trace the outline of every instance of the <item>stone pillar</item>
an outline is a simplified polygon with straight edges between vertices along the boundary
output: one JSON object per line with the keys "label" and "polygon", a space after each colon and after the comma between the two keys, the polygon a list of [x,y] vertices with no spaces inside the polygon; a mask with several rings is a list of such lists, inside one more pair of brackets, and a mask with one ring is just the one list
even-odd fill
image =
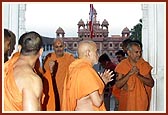
{"label": "stone pillar", "polygon": [[166,35],[165,37],[166,32],[165,29],[166,31],[165,24],[166,26],[165,20],[166,22],[166,10],[165,12],[166,7],[166,3],[162,3],[164,2],[157,4],[142,4],[142,10],[143,14],[142,21],[143,25],[142,30],[142,36],[143,52],[143,56],[145,60],[149,62],[152,66],[153,67],[152,72],[152,77],[154,78],[155,82],[155,84],[152,90],[152,96],[150,108],[150,111],[165,111],[166,109],[166,101],[165,99],[166,97],[165,92],[166,94],[165,77],[165,69],[166,61],[165,63],[166,56],[165,46],[166,48]]}

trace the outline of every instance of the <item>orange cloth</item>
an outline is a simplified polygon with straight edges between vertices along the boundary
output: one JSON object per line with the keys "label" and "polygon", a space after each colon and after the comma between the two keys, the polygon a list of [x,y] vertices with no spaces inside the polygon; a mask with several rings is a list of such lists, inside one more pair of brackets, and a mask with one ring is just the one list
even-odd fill
{"label": "orange cloth", "polygon": [[9,63],[5,63],[8,64],[8,68],[4,68],[7,70],[5,70],[4,85],[4,110],[7,111],[21,111],[23,110],[22,101],[22,94],[17,87],[17,86],[13,77],[13,62],[14,64],[17,59],[18,59],[17,56],[15,55],[17,57],[12,58],[13,59],[9,61],[12,63],[7,62]]}
{"label": "orange cloth", "polygon": [[112,85],[112,93],[117,99],[118,101],[120,97],[120,89],[116,87],[115,83],[113,87]]}
{"label": "orange cloth", "polygon": [[[8,66],[9,68],[10,64],[12,64],[19,58],[20,54],[20,52],[15,52],[17,53],[14,53],[12,57],[6,62],[5,61],[4,67],[5,77],[7,73],[6,73],[8,70]],[[38,58],[37,61],[36,61],[34,69],[35,69],[37,74],[40,76],[41,73],[42,75],[42,71],[43,72],[41,67],[40,66],[40,61]]]}
{"label": "orange cloth", "polygon": [[50,60],[57,61],[58,65],[56,72],[56,77],[55,75],[56,81],[56,85],[58,90],[60,102],[60,107],[62,103],[62,98],[63,88],[64,80],[66,76],[66,73],[71,62],[75,60],[75,59],[72,54],[66,53],[64,53],[63,57],[57,58],[55,53],[53,52],[54,53],[49,53],[46,58],[44,62],[44,66],[45,72],[44,76],[46,80],[45,82],[48,86],[43,85],[45,86],[44,87],[45,91],[48,92],[48,102],[46,102],[46,110],[51,111],[55,111],[55,100],[53,87],[52,78],[50,73],[49,64]]}
{"label": "orange cloth", "polygon": [[38,59],[37,58],[34,68],[37,74],[41,77],[42,77],[43,71],[40,65],[40,60]]}
{"label": "orange cloth", "polygon": [[4,78],[8,73],[9,71],[8,68],[13,65],[10,64],[14,64],[12,63],[17,62],[15,61],[19,58],[20,54],[21,53],[17,52],[15,53],[14,53],[12,57],[11,56],[11,60],[10,58],[6,63],[5,61],[4,68]]}
{"label": "orange cloth", "polygon": [[[12,57],[6,62],[5,61],[4,68],[4,82],[8,81],[6,82],[8,83],[4,83],[5,85],[3,86],[8,88],[4,88],[5,90],[5,94],[4,99],[5,97],[5,101],[4,105],[5,103],[5,109],[3,110],[9,110],[13,109],[11,110],[16,109],[18,112],[18,110],[22,111],[22,109],[18,109],[19,108],[15,105],[17,108],[10,108],[6,105],[11,105],[7,103],[9,103],[8,97],[10,100],[10,92],[13,96],[11,97],[15,96],[13,97],[20,96],[22,99],[22,97],[21,93],[17,91],[18,89],[15,83],[9,83],[13,81],[13,82],[15,81],[13,77],[13,68],[12,68],[14,63],[17,61],[20,55],[20,52],[15,52],[17,53],[14,53]],[[40,66],[39,60],[37,60],[35,66],[35,70],[38,75],[40,73],[38,72],[42,72],[42,70]],[[11,88],[7,85],[12,84],[13,84],[14,90],[12,89],[13,92],[8,91],[9,88]],[[16,89],[16,94],[14,93],[15,91]],[[19,106],[21,105],[18,106],[21,108],[23,108]],[[18,101],[17,98],[16,101]],[[23,102],[20,102],[19,104],[21,103]],[[44,94],[43,95],[44,97]]]}
{"label": "orange cloth", "polygon": [[[144,85],[135,74],[128,79],[127,83],[128,87],[127,91],[121,88],[120,92],[119,105],[119,110],[136,111],[144,111],[148,110],[148,108],[150,104],[151,92],[151,88],[147,86],[144,86]],[[124,60],[118,64],[115,70],[118,73],[125,75],[129,72],[132,67],[128,59],[126,59]],[[136,65],[139,70],[141,75],[146,76],[150,72],[152,68],[149,64],[149,63],[144,60],[141,58],[137,63]]]}
{"label": "orange cloth", "polygon": [[55,100],[54,93],[52,85],[52,80],[51,75],[49,70],[45,72],[43,79],[43,88],[45,96],[43,100],[42,105],[43,110],[51,111],[55,111]]}
{"label": "orange cloth", "polygon": [[[82,59],[77,59],[77,60],[71,63],[69,67],[69,74],[68,74],[66,79],[64,83],[64,90],[63,99],[62,110],[67,111],[74,111],[76,107],[77,101],[79,99],[86,96],[94,91],[98,90],[100,95],[101,93],[102,95],[104,88],[104,84],[96,72],[93,68],[90,62],[86,61]],[[104,104],[104,102],[99,108],[93,105],[93,109],[96,111],[104,111],[106,110]]]}

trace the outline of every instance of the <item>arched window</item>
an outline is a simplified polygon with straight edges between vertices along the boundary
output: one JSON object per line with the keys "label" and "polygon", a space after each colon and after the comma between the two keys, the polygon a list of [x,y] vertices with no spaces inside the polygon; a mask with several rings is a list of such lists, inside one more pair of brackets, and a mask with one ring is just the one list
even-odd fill
{"label": "arched window", "polygon": [[113,54],[113,53],[111,52],[109,53],[112,58]]}
{"label": "arched window", "polygon": [[43,51],[46,51],[45,45],[43,45]]}
{"label": "arched window", "polygon": [[49,45],[46,45],[46,51],[50,50],[49,49]]}
{"label": "arched window", "polygon": [[50,44],[50,50],[54,49],[52,48],[52,44]]}
{"label": "arched window", "polygon": [[75,49],[77,47],[77,43],[75,43],[73,45]]}
{"label": "arched window", "polygon": [[109,43],[109,47],[112,48],[113,46],[113,44],[111,43]]}

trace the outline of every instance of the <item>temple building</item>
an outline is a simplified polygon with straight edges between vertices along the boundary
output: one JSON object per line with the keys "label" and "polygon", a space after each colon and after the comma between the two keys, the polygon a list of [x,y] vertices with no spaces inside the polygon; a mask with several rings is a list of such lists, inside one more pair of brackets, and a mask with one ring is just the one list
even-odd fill
{"label": "temple building", "polygon": [[[128,38],[130,35],[130,30],[126,27],[122,30],[121,35],[113,35],[109,37],[109,32],[108,28],[109,24],[107,20],[105,19],[101,24],[98,20],[97,22],[97,13],[95,9],[94,8],[93,17],[93,38],[90,38],[89,22],[87,21],[85,24],[84,22],[81,18],[77,24],[78,28],[78,36],[76,37],[66,37],[63,28],[59,27],[56,31],[56,38],[62,38],[65,43],[66,46],[65,51],[72,53],[76,58],[77,56],[77,51],[78,43],[83,40],[88,40],[92,39],[95,43],[96,42],[99,54],[100,55],[106,52],[114,63],[117,63],[117,61],[115,57],[115,52],[121,49],[121,44],[123,40]],[[47,54],[52,51],[52,42],[51,38],[43,37],[44,45],[44,52],[42,56],[42,59],[44,59]]]}

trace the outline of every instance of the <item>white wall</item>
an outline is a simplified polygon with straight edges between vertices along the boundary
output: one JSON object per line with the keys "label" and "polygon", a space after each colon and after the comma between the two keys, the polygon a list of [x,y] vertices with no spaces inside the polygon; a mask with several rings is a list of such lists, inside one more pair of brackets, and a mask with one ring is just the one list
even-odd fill
{"label": "white wall", "polygon": [[143,51],[143,56],[145,60],[146,60],[153,66],[152,75],[155,81],[155,85],[153,88],[151,104],[150,109],[152,111],[166,111],[166,99],[165,101],[166,95],[165,96],[166,90],[166,84],[165,71],[166,61],[165,63],[166,57],[166,38],[165,33],[166,35],[166,27],[165,29],[166,22],[165,24],[166,18],[166,11],[165,13],[166,4],[160,2],[159,4],[155,3],[151,4],[144,4],[142,5],[143,17],[142,21],[143,21],[142,35]]}
{"label": "white wall", "polygon": [[18,28],[19,23],[18,20],[19,22],[18,17],[19,16],[18,9],[18,5],[16,4],[10,5],[12,4],[3,4],[3,8],[2,6],[3,10],[3,13],[4,11],[3,16],[3,24],[2,22],[3,27],[13,31],[16,35],[17,39],[19,36],[18,32],[19,26]]}
{"label": "white wall", "polygon": [[[10,30],[15,33],[16,37],[16,40],[17,42],[18,40],[21,35],[22,34],[24,33],[26,29],[25,28],[25,16],[26,6],[25,4],[21,4],[4,2],[2,4],[2,27]],[[15,49],[16,51],[17,49],[17,47],[16,47],[18,43],[16,42]]]}

